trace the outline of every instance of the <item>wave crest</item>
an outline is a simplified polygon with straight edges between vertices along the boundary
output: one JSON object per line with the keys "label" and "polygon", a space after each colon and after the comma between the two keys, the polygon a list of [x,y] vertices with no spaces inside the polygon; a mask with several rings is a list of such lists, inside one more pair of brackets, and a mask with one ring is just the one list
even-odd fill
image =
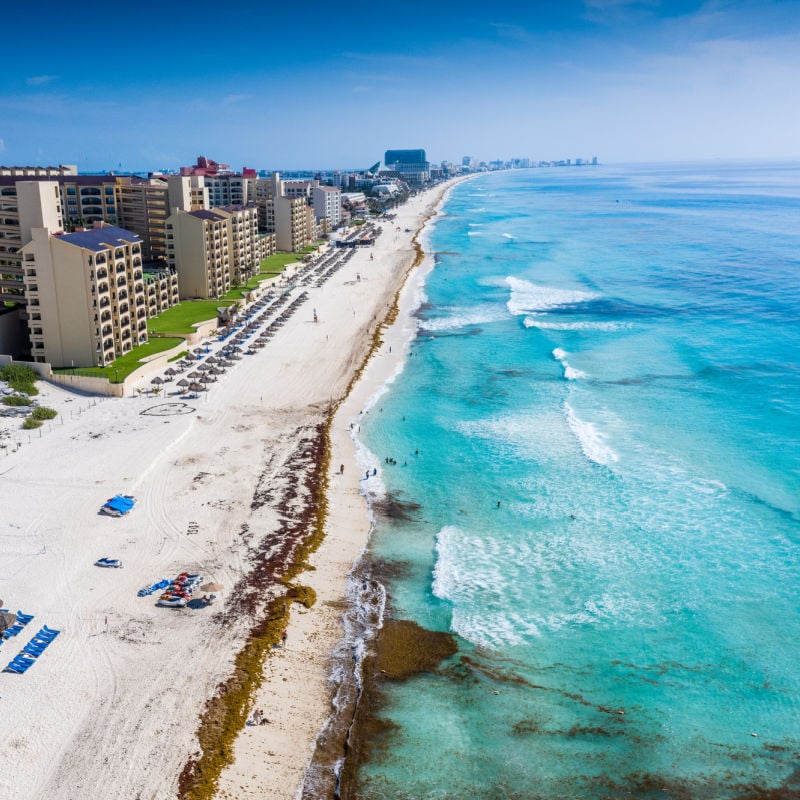
{"label": "wave crest", "polygon": [[507,307],[510,313],[515,316],[524,315],[539,311],[546,311],[565,306],[571,306],[597,299],[600,295],[593,293],[579,290],[567,289],[538,285],[528,281],[509,276],[505,281],[511,290],[511,296],[507,303]]}

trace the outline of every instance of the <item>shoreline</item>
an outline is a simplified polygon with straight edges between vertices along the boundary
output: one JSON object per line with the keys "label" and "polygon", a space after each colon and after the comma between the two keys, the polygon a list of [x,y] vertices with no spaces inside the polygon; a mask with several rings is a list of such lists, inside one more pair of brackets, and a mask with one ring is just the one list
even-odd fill
{"label": "shoreline", "polygon": [[318,602],[309,609],[291,607],[287,643],[266,660],[264,679],[253,700],[252,709],[261,709],[269,723],[256,729],[248,725],[239,735],[234,746],[234,762],[223,770],[216,798],[223,800],[251,798],[299,798],[317,746],[331,715],[335,691],[332,680],[336,649],[343,641],[343,617],[350,603],[348,583],[367,547],[372,528],[372,517],[363,488],[356,442],[351,428],[374,395],[401,373],[416,327],[413,314],[419,304],[419,291],[434,262],[432,255],[419,240],[435,219],[458,179],[446,186],[427,205],[430,209],[412,235],[413,257],[371,334],[369,348],[352,375],[351,384],[328,418],[329,452],[325,499],[327,505],[324,539],[308,560],[311,570],[299,573],[298,579],[313,589]]}

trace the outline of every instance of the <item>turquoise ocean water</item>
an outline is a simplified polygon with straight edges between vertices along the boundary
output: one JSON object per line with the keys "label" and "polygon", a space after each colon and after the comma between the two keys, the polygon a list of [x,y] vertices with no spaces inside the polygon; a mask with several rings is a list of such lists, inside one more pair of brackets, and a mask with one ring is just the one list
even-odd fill
{"label": "turquoise ocean water", "polygon": [[428,239],[438,263],[427,279],[417,336],[403,372],[364,418],[360,436],[379,467],[382,486],[403,501],[420,504],[409,521],[378,522],[370,555],[396,568],[386,588],[392,615],[456,635],[460,652],[435,672],[388,686],[384,716],[394,724],[375,760],[362,769],[363,798],[721,798],[800,797],[800,420],[800,166],[713,165],[528,170],[487,175],[455,187]]}

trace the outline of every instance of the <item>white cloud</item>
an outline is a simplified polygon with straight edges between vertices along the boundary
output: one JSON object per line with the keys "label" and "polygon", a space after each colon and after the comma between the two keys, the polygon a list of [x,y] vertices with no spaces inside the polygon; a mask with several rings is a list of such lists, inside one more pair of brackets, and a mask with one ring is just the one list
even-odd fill
{"label": "white cloud", "polygon": [[0,140],[0,153],[2,153],[6,148],[6,146],[4,141],[1,137]]}
{"label": "white cloud", "polygon": [[38,86],[45,85],[56,80],[60,77],[56,75],[48,75],[43,75],[26,77],[26,84],[30,86]]}

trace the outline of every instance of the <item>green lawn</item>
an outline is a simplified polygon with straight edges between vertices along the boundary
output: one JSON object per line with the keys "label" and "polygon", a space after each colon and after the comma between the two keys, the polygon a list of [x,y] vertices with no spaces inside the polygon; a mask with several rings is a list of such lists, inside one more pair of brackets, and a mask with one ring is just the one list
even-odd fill
{"label": "green lawn", "polygon": [[232,299],[212,300],[184,301],[175,306],[162,312],[155,318],[148,320],[148,334],[186,334],[195,332],[193,324],[217,318],[217,307],[231,305]]}
{"label": "green lawn", "polygon": [[259,272],[247,281],[247,283],[243,286],[232,287],[221,299],[225,301],[238,301],[243,299],[242,292],[248,289],[252,289],[256,287],[263,281],[281,274],[287,265],[299,261],[302,254],[284,253],[278,253],[265,259],[260,263]]}
{"label": "green lawn", "polygon": [[260,272],[282,271],[286,265],[301,260],[301,254],[293,253],[277,253],[268,257],[261,261],[259,269]]}
{"label": "green lawn", "polygon": [[94,377],[105,377],[112,383],[122,382],[125,378],[141,366],[141,359],[170,349],[183,342],[182,338],[173,337],[151,338],[147,343],[134,348],[129,352],[118,358],[110,365],[106,367],[59,368],[52,371],[63,374],[73,374]]}

